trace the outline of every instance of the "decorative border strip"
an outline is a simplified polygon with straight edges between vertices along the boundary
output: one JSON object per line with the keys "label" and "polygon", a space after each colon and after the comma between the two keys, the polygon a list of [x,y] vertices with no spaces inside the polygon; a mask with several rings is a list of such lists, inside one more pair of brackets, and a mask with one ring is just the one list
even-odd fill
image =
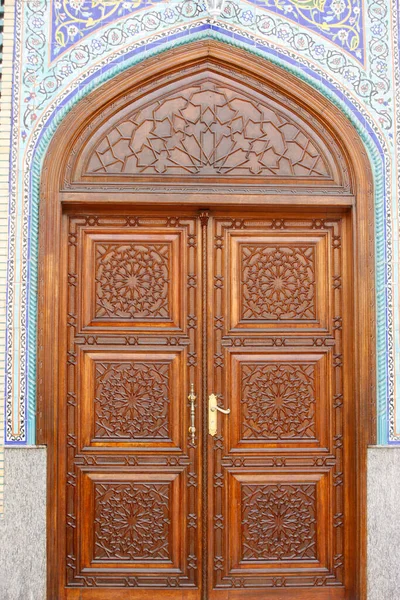
{"label": "decorative border strip", "polygon": [[[21,107],[24,130],[21,134],[25,139],[35,124],[39,112],[43,111],[47,103],[66,85],[73,84],[76,74],[110,54],[120,49],[156,36],[160,39],[186,23],[194,27],[200,22],[206,22],[208,15],[201,0],[169,0],[158,4],[157,11],[153,8],[139,13],[123,22],[118,21],[100,29],[65,53],[57,63],[51,63],[46,70],[46,28],[47,0],[42,0],[40,5],[27,3],[25,18],[26,37],[22,83],[23,87],[24,103]],[[388,30],[388,11],[384,0],[369,0],[368,10],[370,25],[366,36],[370,48],[369,63],[365,69],[354,59],[328,43],[315,31],[301,29],[285,18],[269,14],[258,7],[248,4],[248,0],[228,0],[219,23],[235,27],[245,36],[249,34],[274,43],[284,49],[292,50],[300,56],[306,56],[315,63],[341,81],[343,87],[354,93],[366,107],[374,112],[383,128],[389,130],[392,125],[392,99],[389,74],[390,70],[389,49],[385,36]]]}
{"label": "decorative border strip", "polygon": [[[340,51],[350,54],[361,64],[365,64],[364,14],[365,8],[362,0],[350,0],[346,3],[341,0],[322,0],[318,2],[301,3],[294,0],[283,0],[274,3],[267,0],[245,0],[249,3],[237,15],[244,25],[251,26],[254,16],[251,6],[255,5],[261,10],[272,15],[283,16],[296,27],[300,25],[303,30],[318,31],[319,35],[338,47]],[[51,5],[50,22],[51,51],[50,56],[52,62],[67,51],[81,42],[87,37],[110,23],[117,24],[128,20],[138,12],[151,8],[153,13],[164,0],[114,0],[114,2],[104,3],[93,2],[91,6],[74,0],[59,0]],[[224,17],[231,12],[232,2],[224,7]],[[182,10],[183,1],[178,4]]]}
{"label": "decorative border strip", "polygon": [[[0,109],[0,234],[2,242],[0,246],[0,323],[6,322],[7,271],[8,235],[8,212],[10,157],[11,127],[12,79],[14,43],[14,0],[8,0],[4,11],[3,50]],[[4,404],[0,402],[0,516],[3,516],[4,489],[4,431],[5,423]],[[5,329],[0,327],[0,373],[5,371]],[[0,377],[0,395],[4,395],[4,378]]]}
{"label": "decorative border strip", "polygon": [[395,106],[394,157],[394,163],[397,167],[396,178],[393,183],[394,197],[393,215],[395,220],[393,234],[393,256],[395,260],[393,267],[393,284],[389,291],[396,312],[390,325],[397,330],[397,337],[393,353],[393,364],[389,364],[394,370],[394,378],[390,379],[386,409],[387,431],[386,444],[391,445],[400,445],[400,403],[399,399],[400,389],[400,261],[400,243],[399,239],[400,231],[400,201],[399,197],[400,187],[400,4],[399,0],[393,0],[391,14],[391,28],[394,47],[393,66],[392,70]]}

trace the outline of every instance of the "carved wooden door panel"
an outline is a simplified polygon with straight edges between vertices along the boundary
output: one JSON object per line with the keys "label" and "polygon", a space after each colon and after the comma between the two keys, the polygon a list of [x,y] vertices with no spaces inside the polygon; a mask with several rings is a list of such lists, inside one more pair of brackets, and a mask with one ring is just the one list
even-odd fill
{"label": "carved wooden door panel", "polygon": [[[182,217],[172,213],[65,215],[65,331],[65,372],[61,374],[66,420],[60,425],[59,452],[61,458],[59,512],[66,519],[59,543],[60,564],[65,566],[59,597],[108,599],[112,597],[134,600],[161,598],[188,600],[268,599],[321,600],[353,599],[354,569],[351,559],[355,536],[351,510],[354,503],[351,400],[350,349],[347,340],[346,307],[350,299],[347,221],[341,217],[241,215],[228,217],[217,212],[199,213]],[[218,432],[212,437],[207,430],[207,400],[210,393],[218,394],[219,405],[230,409],[230,415],[218,415]],[[192,382],[196,393],[194,440],[189,430],[192,425],[188,394]]]}
{"label": "carved wooden door panel", "polygon": [[245,216],[215,218],[211,228],[213,264],[209,295],[213,318],[209,343],[209,393],[218,394],[220,406],[231,409],[230,415],[218,414],[218,434],[209,438],[208,450],[210,461],[208,485],[211,504],[209,511],[209,598],[213,600],[238,598],[255,599],[275,598],[296,600],[354,598],[352,552],[355,539],[352,480],[354,466],[350,441],[354,433],[350,411],[351,397],[349,368],[350,354],[343,338],[347,327],[345,307],[349,295],[346,250],[346,223],[344,219],[332,218]]}
{"label": "carved wooden door panel", "polygon": [[[196,293],[202,279],[198,270],[198,219],[152,215],[144,216],[65,216],[66,259],[68,278],[65,282],[67,323],[64,410],[66,420],[59,439],[61,461],[60,478],[59,515],[65,515],[64,538],[59,540],[60,564],[66,565],[58,597],[77,598],[153,598],[156,588],[158,597],[174,598],[173,590],[178,588],[177,598],[198,599],[199,547],[198,527],[200,506],[199,458],[196,435],[194,442],[188,434],[189,414],[187,403],[190,382],[201,388],[198,357],[201,353],[199,311],[201,295]],[[195,426],[200,429],[200,414],[197,410]]]}

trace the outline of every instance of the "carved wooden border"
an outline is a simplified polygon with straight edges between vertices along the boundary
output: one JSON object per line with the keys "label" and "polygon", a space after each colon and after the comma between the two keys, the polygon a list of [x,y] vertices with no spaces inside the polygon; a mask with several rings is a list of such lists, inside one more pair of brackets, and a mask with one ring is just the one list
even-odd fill
{"label": "carved wooden border", "polygon": [[[151,203],[204,205],[241,204],[311,208],[347,208],[351,213],[353,240],[352,268],[354,273],[354,330],[357,439],[357,457],[358,475],[357,488],[358,552],[356,557],[358,574],[357,597],[364,600],[366,596],[366,453],[368,443],[374,443],[376,426],[375,348],[374,233],[373,179],[366,151],[357,133],[342,113],[324,97],[294,76],[265,60],[222,43],[209,40],[186,45],[147,60],[115,78],[87,96],[67,115],[51,142],[43,167],[40,204],[38,358],[37,434],[38,444],[48,444],[48,507],[47,511],[48,599],[58,598],[57,583],[57,514],[54,507],[57,494],[57,433],[59,416],[57,412],[58,380],[58,351],[64,340],[58,327],[60,311],[60,267],[65,259],[60,243],[60,235],[63,225],[62,205],[73,205],[87,211],[89,205],[148,203],[150,190],[114,187],[114,192],[96,187],[96,194],[91,194],[86,190],[68,191],[68,164],[81,146],[83,127],[107,107],[115,107],[121,97],[150,84],[154,89],[160,76],[174,78],[178,72],[206,62],[245,82],[254,80],[271,87],[303,110],[324,127],[328,139],[333,138],[344,156],[349,175],[350,186],[344,195],[335,189],[294,189],[289,191],[276,186],[266,194],[266,189],[220,187],[214,195],[198,188],[180,189],[178,196],[175,190],[152,190]],[[224,194],[223,203],[219,194]]]}

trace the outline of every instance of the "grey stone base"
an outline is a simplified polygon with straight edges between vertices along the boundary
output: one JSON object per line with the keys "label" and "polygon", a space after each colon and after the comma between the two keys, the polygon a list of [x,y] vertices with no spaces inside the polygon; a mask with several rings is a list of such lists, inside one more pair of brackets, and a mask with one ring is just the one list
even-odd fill
{"label": "grey stone base", "polygon": [[400,447],[376,447],[368,449],[368,583],[368,600],[400,600]]}
{"label": "grey stone base", "polygon": [[33,447],[31,448],[5,448],[5,457],[4,519],[0,519],[0,600],[45,600],[46,530],[46,449]]}
{"label": "grey stone base", "polygon": [[[4,519],[0,521],[0,600],[45,600],[46,535],[45,526],[46,498],[46,450],[42,448],[6,448],[5,453],[5,512]],[[368,600],[400,600],[400,447],[385,448],[375,447],[368,450]]]}

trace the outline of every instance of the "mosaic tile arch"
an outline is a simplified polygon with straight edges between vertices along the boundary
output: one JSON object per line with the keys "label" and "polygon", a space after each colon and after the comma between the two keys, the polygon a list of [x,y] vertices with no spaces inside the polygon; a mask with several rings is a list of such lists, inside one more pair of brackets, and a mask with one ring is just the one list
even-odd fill
{"label": "mosaic tile arch", "polygon": [[[380,443],[397,443],[400,439],[400,416],[395,413],[395,380],[400,378],[398,359],[399,335],[398,316],[392,308],[398,306],[397,265],[392,259],[398,237],[393,234],[393,216],[398,211],[396,195],[391,193],[398,173],[394,169],[398,152],[395,113],[400,104],[400,99],[393,96],[394,83],[389,76],[392,60],[398,65],[398,55],[392,56],[386,33],[390,28],[397,36],[397,12],[389,12],[384,0],[370,0],[361,8],[359,26],[366,53],[364,57],[354,55],[354,51],[328,36],[323,37],[320,30],[283,11],[279,12],[261,2],[227,1],[223,15],[217,22],[209,18],[204,3],[190,0],[139,3],[121,2],[27,0],[16,4],[16,34],[21,43],[16,45],[13,91],[13,107],[9,231],[6,368],[6,443],[10,445],[35,443],[36,371],[37,267],[38,213],[40,173],[43,158],[54,131],[68,111],[95,88],[125,69],[154,54],[197,39],[212,38],[247,49],[290,71],[311,85],[339,107],[353,123],[363,140],[374,171],[376,201],[375,205],[378,355],[378,422]],[[87,13],[77,26],[79,33],[67,35],[60,25],[62,12],[66,8],[75,16],[83,11]],[[303,11],[308,9],[317,19],[317,8],[298,2]],[[381,57],[384,66],[377,70],[377,57]],[[119,8],[111,14],[111,3]],[[47,34],[50,21],[52,38]],[[326,2],[326,12],[333,3]],[[103,4],[102,14],[96,9]],[[395,20],[390,24],[390,13]]]}
{"label": "mosaic tile arch", "polygon": [[[286,17],[289,21],[299,25],[306,29],[315,30],[323,37],[358,60],[361,64],[365,64],[364,15],[365,8],[362,0],[351,0],[347,3],[343,0],[284,0],[273,2],[266,0],[249,0],[249,9],[240,9],[231,1],[225,5],[224,16],[228,17],[236,14],[244,25],[250,26],[254,20],[254,15],[250,7],[254,5],[259,7],[265,12]],[[151,7],[156,10],[162,0],[114,0],[110,1],[66,0],[56,1],[52,4],[50,34],[52,42],[51,60],[54,60],[81,40],[97,31],[109,23],[122,23],[130,27],[129,19],[145,8]],[[176,16],[186,16],[195,10],[196,3],[184,1],[176,4]],[[173,22],[172,14],[167,14],[166,18]],[[155,18],[153,13],[150,18]]]}

